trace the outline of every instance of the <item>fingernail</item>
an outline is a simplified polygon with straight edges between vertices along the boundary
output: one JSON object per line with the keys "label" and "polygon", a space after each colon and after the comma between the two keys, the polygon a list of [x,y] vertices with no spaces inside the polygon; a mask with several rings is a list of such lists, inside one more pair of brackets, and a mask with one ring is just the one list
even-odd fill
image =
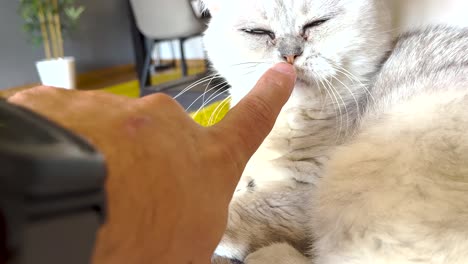
{"label": "fingernail", "polygon": [[294,67],[290,64],[286,63],[278,63],[272,67],[272,69],[278,72],[284,73],[286,74],[295,76],[296,75]]}

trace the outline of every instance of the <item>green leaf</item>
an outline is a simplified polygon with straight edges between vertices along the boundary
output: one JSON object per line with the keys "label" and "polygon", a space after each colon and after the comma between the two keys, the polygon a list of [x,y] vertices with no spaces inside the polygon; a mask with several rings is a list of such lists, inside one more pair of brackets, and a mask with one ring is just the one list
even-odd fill
{"label": "green leaf", "polygon": [[58,7],[54,6],[52,1],[46,0],[19,0],[18,14],[24,21],[22,29],[28,36],[29,41],[34,44],[42,44],[41,25],[39,15],[39,11],[41,8],[43,12],[51,12],[59,15],[62,26],[62,32],[65,36],[76,27],[79,19],[85,10],[84,6],[76,6],[76,0],[58,0]]}
{"label": "green leaf", "polygon": [[84,11],[86,9],[82,6],[78,6],[80,7],[69,7],[64,10],[69,19],[74,22],[77,21]]}

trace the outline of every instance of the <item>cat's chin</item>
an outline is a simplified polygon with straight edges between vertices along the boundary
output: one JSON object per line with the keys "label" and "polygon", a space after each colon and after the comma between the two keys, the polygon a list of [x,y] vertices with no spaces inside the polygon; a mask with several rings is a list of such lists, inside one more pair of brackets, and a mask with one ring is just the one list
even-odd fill
{"label": "cat's chin", "polygon": [[303,79],[298,77],[296,81],[296,86],[305,86],[309,85],[309,82]]}
{"label": "cat's chin", "polygon": [[317,78],[319,76],[313,75],[299,68],[296,68],[297,78],[296,83],[296,87],[297,85],[308,86],[317,86],[318,81]]}
{"label": "cat's chin", "polygon": [[315,81],[308,78],[308,79],[303,78],[299,76],[297,78],[295,87],[307,87],[316,86]]}

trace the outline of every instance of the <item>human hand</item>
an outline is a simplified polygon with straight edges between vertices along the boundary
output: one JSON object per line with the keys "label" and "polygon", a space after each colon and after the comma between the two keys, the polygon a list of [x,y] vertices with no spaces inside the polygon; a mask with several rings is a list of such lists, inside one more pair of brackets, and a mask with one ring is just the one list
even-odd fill
{"label": "human hand", "polygon": [[296,76],[291,65],[279,64],[265,74],[251,92],[229,112],[223,121],[210,128],[204,128],[196,124],[175,101],[164,95],[159,94],[138,99],[131,99],[98,92],[82,92],[42,87],[20,93],[10,98],[10,102],[22,105],[44,115],[86,138],[105,155],[109,172],[106,185],[108,197],[108,221],[100,230],[94,258],[94,263],[208,263],[211,256],[225,229],[229,202],[246,163],[270,131],[282,107],[290,96]]}

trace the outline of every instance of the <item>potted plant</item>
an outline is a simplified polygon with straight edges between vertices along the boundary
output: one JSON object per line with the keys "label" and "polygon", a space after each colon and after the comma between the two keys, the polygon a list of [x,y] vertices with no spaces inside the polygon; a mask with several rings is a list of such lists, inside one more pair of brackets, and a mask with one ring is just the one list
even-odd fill
{"label": "potted plant", "polygon": [[42,45],[44,49],[45,59],[37,62],[36,65],[42,84],[45,85],[72,89],[76,88],[75,58],[71,57],[64,57],[64,51],[63,39],[76,25],[85,7],[75,4],[75,0],[20,0],[19,13],[24,20],[23,30],[28,33],[30,41],[34,44],[38,45]]}

